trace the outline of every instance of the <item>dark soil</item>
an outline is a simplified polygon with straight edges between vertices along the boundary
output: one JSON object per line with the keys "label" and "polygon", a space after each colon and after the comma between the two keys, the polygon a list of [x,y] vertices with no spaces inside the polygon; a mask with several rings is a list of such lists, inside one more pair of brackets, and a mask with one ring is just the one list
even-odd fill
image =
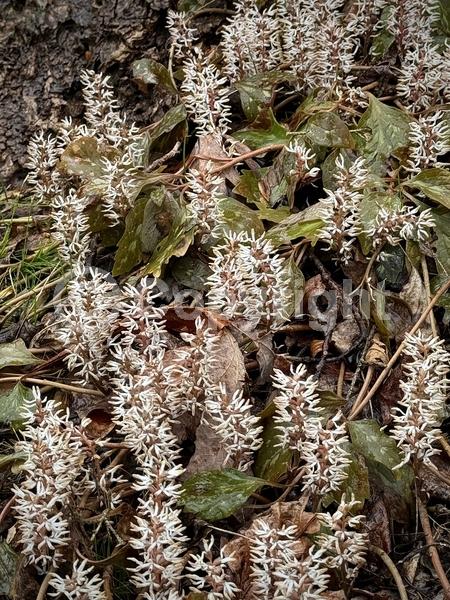
{"label": "dark soil", "polygon": [[82,112],[78,73],[85,68],[100,70],[110,75],[121,105],[126,107],[129,118],[139,124],[152,122],[167,102],[157,91],[152,90],[146,95],[139,91],[132,79],[132,61],[145,56],[164,61],[167,45],[167,33],[164,26],[169,0],[0,0],[0,180],[3,184],[18,183],[23,179],[27,143],[33,132],[40,129],[51,130],[64,114],[76,119]]}

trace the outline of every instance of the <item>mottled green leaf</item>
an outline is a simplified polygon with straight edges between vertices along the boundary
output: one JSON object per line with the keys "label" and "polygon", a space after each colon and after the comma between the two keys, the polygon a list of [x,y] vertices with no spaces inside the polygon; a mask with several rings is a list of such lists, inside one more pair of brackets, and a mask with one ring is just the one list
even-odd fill
{"label": "mottled green leaf", "polygon": [[158,84],[171,93],[177,94],[177,90],[170,76],[168,69],[160,63],[148,58],[144,58],[139,60],[134,61],[132,66],[133,70],[133,78],[145,84]]}
{"label": "mottled green leaf", "polygon": [[276,120],[271,109],[260,114],[256,120],[252,124],[251,128],[239,131],[233,134],[234,138],[247,144],[251,149],[255,149],[274,144],[289,144],[288,130]]}
{"label": "mottled green leaf", "polygon": [[214,521],[226,518],[241,508],[251,494],[267,483],[262,479],[249,476],[242,472],[234,469],[226,469],[202,472],[193,476],[183,484],[180,501],[186,512],[192,512],[197,516],[208,521]]}
{"label": "mottled green leaf", "polygon": [[13,342],[0,344],[0,369],[7,367],[40,364],[42,361],[34,356],[33,353],[28,350],[23,340],[19,338]]}
{"label": "mottled green leaf", "polygon": [[207,277],[211,274],[211,271],[204,259],[194,256],[187,255],[175,261],[171,269],[171,274],[177,282],[177,283],[186,288],[201,291],[205,289]]}
{"label": "mottled green leaf", "polygon": [[257,455],[255,463],[255,475],[258,477],[270,482],[277,482],[281,476],[287,472],[292,456],[292,451],[284,448],[280,445],[279,432],[280,424],[277,425],[272,416],[265,420],[263,433],[262,437],[263,443]]}
{"label": "mottled green leaf", "polygon": [[281,206],[276,208],[275,209],[259,205],[257,213],[259,218],[266,221],[273,223],[280,223],[286,219],[290,214],[289,207],[285,206]]}
{"label": "mottled green leaf", "polygon": [[389,106],[381,102],[371,94],[369,94],[369,106],[361,118],[358,127],[360,131],[366,129],[369,131],[359,145],[361,152],[370,163],[382,163],[398,149],[408,145],[409,121],[410,119],[406,113],[394,107]]}
{"label": "mottled green leaf", "polygon": [[291,215],[272,228],[267,233],[267,237],[272,241],[275,246],[286,244],[295,239],[303,237],[310,240],[315,243],[324,224],[321,218],[321,208],[318,203],[298,213]]}
{"label": "mottled green leaf", "polygon": [[162,238],[169,234],[172,224],[180,215],[181,208],[179,204],[171,194],[167,192],[164,186],[158,186],[150,191],[148,195],[148,201],[145,206],[142,226],[140,234],[142,245],[142,250],[147,253],[152,253]]}
{"label": "mottled green leaf", "polygon": [[214,246],[223,235],[223,233],[230,230],[236,233],[244,231],[249,233],[253,230],[257,236],[264,234],[264,226],[259,217],[258,211],[253,210],[246,205],[233,198],[227,197],[219,200],[219,205],[222,215],[221,222],[219,223],[215,233]]}
{"label": "mottled green leaf", "polygon": [[23,420],[24,409],[27,403],[29,404],[33,397],[32,390],[21,383],[19,381],[12,389],[5,391],[4,390],[0,391],[0,422],[9,424],[14,428],[20,427]]}
{"label": "mottled green leaf", "polygon": [[[397,195],[393,195],[382,192],[374,192],[370,190],[365,190],[363,197],[360,203],[360,218],[363,226],[363,230],[369,230],[374,224],[381,207],[389,211],[401,208],[402,204],[400,197]],[[367,256],[373,249],[372,238],[368,237],[364,232],[358,235],[362,250]]]}
{"label": "mottled green leaf", "polygon": [[404,182],[403,185],[409,187],[420,190],[422,192],[429,198],[437,202],[446,208],[450,210],[450,173],[447,169],[439,168],[430,168],[422,171],[415,177]]}
{"label": "mottled green leaf", "polygon": [[287,73],[279,71],[271,71],[273,72],[260,73],[238,81],[235,86],[239,93],[242,106],[245,116],[250,120],[256,119],[261,110],[269,108],[272,99],[274,87],[279,83],[283,82],[291,78]]}
{"label": "mottled green leaf", "polygon": [[[183,103],[168,110],[160,120],[150,128],[146,135],[145,148],[145,152],[167,151],[168,147],[174,144],[176,140],[180,138],[185,130],[187,113]],[[180,126],[180,135],[177,134]],[[174,135],[169,136],[173,131]]]}
{"label": "mottled green leaf", "polygon": [[299,106],[289,121],[290,127],[295,130],[309,117],[315,114],[320,113],[329,112],[336,109],[339,104],[339,102],[328,100],[317,100],[317,90],[308,96]]}
{"label": "mottled green leaf", "polygon": [[143,255],[142,243],[141,238],[141,234],[144,212],[148,199],[147,197],[142,197],[137,201],[135,205],[128,214],[125,221],[125,231],[119,242],[112,271],[113,276],[122,275],[128,273],[137,265],[141,262]]}
{"label": "mottled green leaf", "polygon": [[0,471],[6,468],[10,468],[12,472],[16,473],[20,471],[20,468],[16,468],[19,466],[26,460],[27,456],[26,452],[16,452],[9,454],[0,454]]}
{"label": "mottled green leaf", "polygon": [[242,196],[247,200],[256,204],[261,202],[262,196],[260,189],[260,183],[269,168],[267,167],[251,170],[242,170],[239,181],[233,190],[233,192]]}
{"label": "mottled green leaf", "polygon": [[149,261],[144,269],[143,274],[159,277],[163,268],[169,261],[173,257],[180,257],[185,255],[189,248],[194,238],[195,230],[191,225],[188,220],[185,207],[180,205],[178,214],[174,214],[174,218],[168,233],[157,245]]}
{"label": "mottled green leaf", "polygon": [[397,519],[402,520],[408,519],[408,515],[413,499],[411,488],[414,480],[414,475],[412,470],[407,464],[398,469],[392,470],[402,462],[403,458],[393,438],[381,430],[377,422],[373,420],[366,419],[347,423],[354,450],[363,456],[368,468],[370,481],[380,489],[389,494],[396,500],[392,502],[392,509]]}
{"label": "mottled green leaf", "polygon": [[15,553],[8,543],[4,542],[0,542],[0,595],[4,596],[9,598],[11,593],[17,566],[19,559],[19,555]]}
{"label": "mottled green leaf", "polygon": [[341,148],[339,147],[350,148],[354,147],[354,141],[347,125],[341,120],[339,116],[332,112],[323,112],[312,115],[300,132],[312,143],[319,146]]}
{"label": "mottled green leaf", "polygon": [[93,137],[85,137],[77,138],[67,146],[61,156],[58,167],[66,175],[73,175],[82,177],[88,179],[92,179],[104,175],[104,166],[102,162],[104,157],[110,158],[118,152],[110,147],[104,147],[100,150],[97,139]]}
{"label": "mottled green leaf", "polygon": [[435,244],[436,252],[436,256],[435,256],[437,271],[439,275],[446,278],[450,277],[450,212],[442,207],[432,210],[435,221],[435,230],[437,237]]}

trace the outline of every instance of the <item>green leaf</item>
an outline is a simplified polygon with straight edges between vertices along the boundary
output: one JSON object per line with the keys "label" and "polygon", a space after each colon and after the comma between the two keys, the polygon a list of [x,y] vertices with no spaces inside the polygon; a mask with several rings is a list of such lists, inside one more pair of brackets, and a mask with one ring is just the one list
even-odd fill
{"label": "green leaf", "polygon": [[325,496],[323,503],[325,508],[334,501],[338,503],[344,493],[347,498],[353,497],[363,504],[370,497],[371,493],[369,479],[369,471],[364,459],[354,448],[352,444],[347,444],[345,448],[349,454],[350,464],[347,468],[347,477],[338,490]]}
{"label": "green leaf", "polygon": [[297,130],[300,125],[309,117],[318,113],[330,112],[338,107],[339,103],[335,101],[325,100],[327,101],[317,100],[317,91],[314,91],[303,101],[289,120],[289,124],[292,130]]}
{"label": "green leaf", "polygon": [[435,228],[437,239],[435,243],[436,255],[435,257],[437,270],[438,274],[446,279],[450,278],[450,215],[449,211],[441,207],[432,211],[436,223]]}
{"label": "green leaf", "polygon": [[130,272],[132,268],[139,264],[143,257],[141,234],[144,212],[148,199],[147,197],[142,197],[137,201],[135,205],[128,214],[125,221],[125,231],[119,242],[112,271],[113,276],[123,275]]}
{"label": "green leaf", "polygon": [[448,170],[441,168],[432,168],[430,169],[422,170],[417,176],[404,182],[403,185],[417,189],[424,193],[427,197],[437,202],[446,208],[450,210],[450,173]]}
{"label": "green leaf", "polygon": [[341,120],[339,116],[332,112],[321,112],[310,117],[300,132],[313,144],[324,147],[347,148],[354,148],[354,141],[347,125]]}
{"label": "green leaf", "polygon": [[402,462],[403,458],[393,438],[381,430],[376,421],[367,419],[347,423],[354,450],[363,456],[368,467],[370,480],[381,490],[390,494],[395,500],[392,507],[397,519],[402,520],[408,517],[409,510],[412,505],[413,497],[411,489],[414,479],[414,475],[412,470],[407,464],[396,470],[392,469]]}
{"label": "green leaf", "polygon": [[263,109],[269,109],[272,99],[274,86],[293,78],[286,73],[279,71],[272,71],[258,74],[241,80],[234,85],[239,93],[242,106],[245,116],[250,120],[254,120]]}
{"label": "green leaf", "polygon": [[310,240],[315,243],[324,224],[320,217],[321,213],[320,202],[298,213],[291,215],[272,228],[267,233],[267,238],[271,240],[275,246],[279,246],[283,244],[287,244],[291,241],[303,237]]}
{"label": "green leaf", "polygon": [[235,469],[226,469],[198,473],[183,483],[180,501],[186,512],[190,512],[207,521],[215,521],[228,517],[241,508],[251,494],[267,483],[261,479],[249,476]]}
{"label": "green leaf", "polygon": [[[396,209],[401,208],[402,204],[400,197],[396,195],[391,195],[384,192],[375,192],[365,189],[363,197],[360,203],[359,210],[361,222],[363,226],[363,230],[368,230],[373,226],[380,209],[384,208],[389,211]],[[367,255],[373,250],[372,239],[368,237],[365,233],[361,233],[358,237],[360,242],[363,253]]]}
{"label": "green leaf", "polygon": [[168,70],[164,65],[148,58],[144,58],[139,60],[134,61],[132,66],[133,70],[133,78],[147,85],[150,84],[158,84],[171,93],[177,94],[177,90],[173,83]]}
{"label": "green leaf", "polygon": [[208,265],[204,260],[194,255],[188,255],[175,260],[171,270],[171,274],[177,283],[186,288],[201,291],[205,289],[207,277],[211,274],[211,270]]}
{"label": "green leaf", "polygon": [[262,196],[260,189],[260,183],[269,169],[267,166],[259,169],[249,170],[244,169],[241,173],[240,178],[236,186],[234,187],[233,192],[242,196],[248,201],[257,204],[261,202]]}
{"label": "green leaf", "polygon": [[249,233],[253,230],[257,236],[264,234],[264,226],[259,217],[259,212],[250,208],[246,205],[233,198],[227,197],[219,200],[218,204],[222,215],[221,221],[215,234],[214,246],[217,244],[224,232],[231,231],[238,233],[245,231]]}
{"label": "green leaf", "polygon": [[88,179],[94,179],[100,177],[104,174],[104,166],[102,161],[104,157],[111,158],[118,151],[111,147],[106,146],[100,151],[97,140],[94,137],[81,137],[70,143],[65,149],[60,158],[58,168],[64,175],[79,176]]}
{"label": "green leaf", "polygon": [[324,416],[326,420],[336,415],[339,410],[342,409],[345,403],[345,399],[335,393],[331,390],[319,390],[318,393],[320,400],[319,405],[324,411],[320,414]]}
{"label": "green leaf", "polygon": [[255,463],[255,475],[258,477],[270,482],[276,482],[287,472],[292,456],[292,450],[283,448],[280,444],[279,431],[279,425],[274,420],[272,416],[265,420],[263,433],[262,435],[263,443],[257,455]]}
{"label": "green leaf", "polygon": [[151,254],[156,248],[161,239],[168,235],[171,229],[172,224],[180,215],[181,209],[179,204],[171,194],[167,192],[165,186],[159,186],[150,191],[144,211],[142,227],[140,234],[143,251]]}
{"label": "green leaf", "polygon": [[33,353],[28,350],[23,340],[19,338],[13,342],[0,344],[0,369],[13,366],[23,366],[28,365],[39,364],[43,361],[34,356]]}
{"label": "green leaf", "polygon": [[184,105],[180,104],[168,110],[164,115],[159,122],[152,126],[146,136],[145,147],[146,152],[154,151],[165,152],[167,148],[172,146],[176,140],[182,138],[186,130],[186,120],[187,114]]}
{"label": "green leaf", "polygon": [[275,209],[264,206],[259,206],[257,213],[259,218],[266,221],[273,223],[280,223],[290,216],[290,212],[289,207],[285,206],[280,206]]}
{"label": "green leaf", "polygon": [[247,144],[253,150],[269,145],[276,144],[289,144],[288,130],[275,119],[272,108],[259,114],[258,118],[252,123],[252,128],[239,131],[233,134],[234,138]]}
{"label": "green leaf", "polygon": [[26,460],[27,454],[23,452],[17,452],[9,454],[0,454],[0,471],[6,469],[4,468],[9,467],[13,473],[17,473],[20,469],[16,468],[20,465]]}
{"label": "green leaf", "polygon": [[18,382],[13,388],[7,391],[0,391],[0,422],[9,424],[14,428],[18,428],[22,425],[23,415],[25,405],[31,401],[33,397],[32,390],[24,386],[22,383]]}
{"label": "green leaf", "polygon": [[19,559],[19,555],[14,552],[10,545],[5,542],[0,542],[0,595],[4,596],[9,598],[11,594],[14,580]]}
{"label": "green leaf", "polygon": [[371,94],[369,94],[369,106],[361,118],[358,125],[359,129],[367,129],[369,133],[360,144],[360,150],[364,157],[371,163],[384,163],[395,151],[404,146],[408,146],[409,121],[410,119],[406,113],[396,108],[386,105],[381,102]]}
{"label": "green leaf", "polygon": [[185,255],[194,239],[195,230],[190,224],[184,207],[180,205],[178,213],[174,215],[174,219],[168,233],[157,245],[149,261],[145,267],[143,273],[145,275],[154,275],[156,278],[160,276],[163,266],[168,263],[172,257],[180,257]]}

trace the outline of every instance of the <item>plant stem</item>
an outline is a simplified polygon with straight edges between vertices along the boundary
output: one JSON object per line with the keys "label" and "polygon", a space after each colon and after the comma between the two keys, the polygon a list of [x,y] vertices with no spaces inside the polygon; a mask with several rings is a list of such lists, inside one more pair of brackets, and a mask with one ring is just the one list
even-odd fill
{"label": "plant stem", "polygon": [[435,544],[427,511],[425,506],[419,497],[417,497],[417,502],[420,520],[427,544],[428,548],[428,552],[442,587],[446,599],[450,600],[450,583],[443,567]]}

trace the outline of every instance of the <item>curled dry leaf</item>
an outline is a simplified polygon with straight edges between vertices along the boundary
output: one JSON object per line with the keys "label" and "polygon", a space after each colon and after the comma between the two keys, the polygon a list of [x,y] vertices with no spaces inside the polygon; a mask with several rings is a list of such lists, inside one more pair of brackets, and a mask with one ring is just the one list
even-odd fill
{"label": "curled dry leaf", "polygon": [[364,358],[364,362],[368,365],[383,367],[387,365],[389,359],[386,346],[382,340],[377,332],[373,337],[371,344]]}

